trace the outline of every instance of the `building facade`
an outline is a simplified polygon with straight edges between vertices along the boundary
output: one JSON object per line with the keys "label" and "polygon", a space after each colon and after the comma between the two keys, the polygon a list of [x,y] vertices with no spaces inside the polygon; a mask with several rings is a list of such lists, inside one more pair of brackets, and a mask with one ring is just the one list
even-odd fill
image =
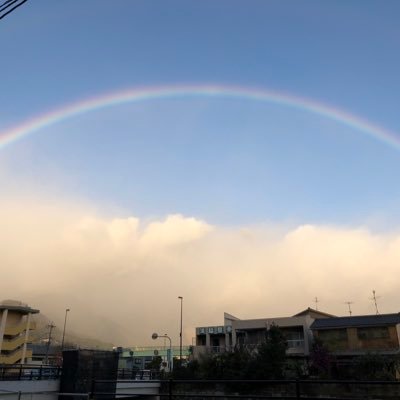
{"label": "building facade", "polygon": [[[119,368],[122,369],[133,370],[138,369],[140,370],[147,369],[149,364],[151,363],[155,357],[161,357],[165,367],[168,363],[168,360],[173,359],[179,359],[180,355],[180,346],[172,346],[172,358],[171,356],[169,347],[163,346],[146,346],[148,347],[116,348],[114,350],[119,352]],[[182,346],[182,359],[186,361],[190,356],[192,352],[192,346]]]}
{"label": "building facade", "polygon": [[9,300],[1,302],[0,306],[0,364],[14,364],[19,363],[24,364],[28,358],[32,358],[32,351],[27,348],[28,343],[30,343],[30,332],[36,328],[35,324],[32,320],[32,315],[39,313],[39,310],[32,309],[27,305],[16,301]]}
{"label": "building facade", "polygon": [[393,314],[369,315],[360,316],[340,317],[329,319],[314,321],[311,326],[314,336],[320,340],[331,352],[338,356],[354,356],[369,353],[392,354],[396,354],[400,353],[400,312]]}
{"label": "building facade", "polygon": [[272,325],[278,326],[282,331],[286,338],[288,347],[287,354],[291,356],[296,356],[303,357],[309,355],[312,338],[312,332],[310,328],[314,321],[321,318],[328,319],[335,317],[331,315],[309,308],[291,317],[252,319],[243,320],[227,313],[224,314],[224,325],[200,327],[196,328],[196,344],[193,349],[193,355],[196,358],[205,353],[218,353],[231,350],[239,345],[245,346],[249,348],[254,348],[264,341],[266,332]]}

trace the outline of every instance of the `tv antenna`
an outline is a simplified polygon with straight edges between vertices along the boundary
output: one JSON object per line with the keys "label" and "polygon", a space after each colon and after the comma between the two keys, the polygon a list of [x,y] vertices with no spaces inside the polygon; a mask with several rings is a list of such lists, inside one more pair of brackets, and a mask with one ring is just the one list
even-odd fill
{"label": "tv antenna", "polygon": [[348,307],[349,315],[352,316],[351,304],[355,303],[351,301],[347,301],[344,303],[348,305]]}
{"label": "tv antenna", "polygon": [[372,292],[373,293],[373,297],[369,299],[372,300],[373,300],[375,307],[376,311],[376,315],[379,315],[377,300],[378,298],[379,300],[380,296],[376,296],[376,293],[374,289]]}
{"label": "tv antenna", "polygon": [[316,296],[314,300],[315,304],[315,308],[317,312],[318,310],[318,303],[320,302]]}

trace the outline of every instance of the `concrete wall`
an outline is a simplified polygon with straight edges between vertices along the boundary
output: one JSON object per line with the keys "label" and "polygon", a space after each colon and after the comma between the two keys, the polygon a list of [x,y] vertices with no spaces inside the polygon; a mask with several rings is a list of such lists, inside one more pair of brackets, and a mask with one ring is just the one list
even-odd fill
{"label": "concrete wall", "polygon": [[21,313],[11,310],[8,311],[7,321],[7,325],[11,326],[13,325],[17,325],[23,322],[24,318],[24,317]]}
{"label": "concrete wall", "polygon": [[[37,381],[0,381],[0,400],[58,400],[58,395],[60,384],[59,380],[39,380]],[[117,384],[117,397],[123,397],[129,394],[139,394],[154,395],[155,397],[159,394],[160,382],[144,381],[129,381],[123,382],[119,381]],[[22,395],[18,395],[20,391]]]}
{"label": "concrete wall", "polygon": [[[0,400],[57,400],[60,384],[59,380],[40,380],[35,381],[0,381]],[[19,392],[21,392],[21,396],[19,398]]]}
{"label": "concrete wall", "polygon": [[160,387],[160,382],[144,381],[125,381],[127,382],[118,381],[117,386],[116,393],[117,391],[117,397],[124,397],[124,395],[134,394],[138,394],[138,395],[142,394],[158,396]]}

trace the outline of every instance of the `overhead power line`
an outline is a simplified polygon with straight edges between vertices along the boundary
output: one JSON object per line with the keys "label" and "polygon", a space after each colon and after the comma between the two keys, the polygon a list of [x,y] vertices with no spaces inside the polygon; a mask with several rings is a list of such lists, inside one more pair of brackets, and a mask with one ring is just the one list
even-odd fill
{"label": "overhead power line", "polygon": [[[0,7],[0,13],[2,13],[0,16],[0,20],[6,16],[25,3],[28,0],[21,0],[23,1],[17,0],[7,0],[7,1],[3,3]],[[11,6],[15,5],[14,6],[14,7]],[[4,10],[5,12],[3,13]]]}
{"label": "overhead power line", "polygon": [[0,9],[1,8],[5,5],[15,0],[7,0],[2,4],[0,5]]}

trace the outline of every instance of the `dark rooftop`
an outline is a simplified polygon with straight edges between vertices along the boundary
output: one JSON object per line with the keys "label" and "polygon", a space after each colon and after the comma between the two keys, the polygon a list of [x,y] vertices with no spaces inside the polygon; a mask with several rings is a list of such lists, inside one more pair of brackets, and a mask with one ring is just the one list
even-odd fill
{"label": "dark rooftop", "polygon": [[400,313],[395,313],[393,314],[369,315],[344,317],[326,318],[318,319],[313,322],[311,326],[311,330],[318,330],[334,328],[359,327],[379,326],[386,325],[384,326],[400,324]]}
{"label": "dark rooftop", "polygon": [[36,314],[40,312],[39,310],[33,309],[26,304],[23,303],[18,301],[12,300],[5,300],[0,303],[0,311],[6,310],[13,311],[17,312],[24,315],[31,313],[32,314]]}

